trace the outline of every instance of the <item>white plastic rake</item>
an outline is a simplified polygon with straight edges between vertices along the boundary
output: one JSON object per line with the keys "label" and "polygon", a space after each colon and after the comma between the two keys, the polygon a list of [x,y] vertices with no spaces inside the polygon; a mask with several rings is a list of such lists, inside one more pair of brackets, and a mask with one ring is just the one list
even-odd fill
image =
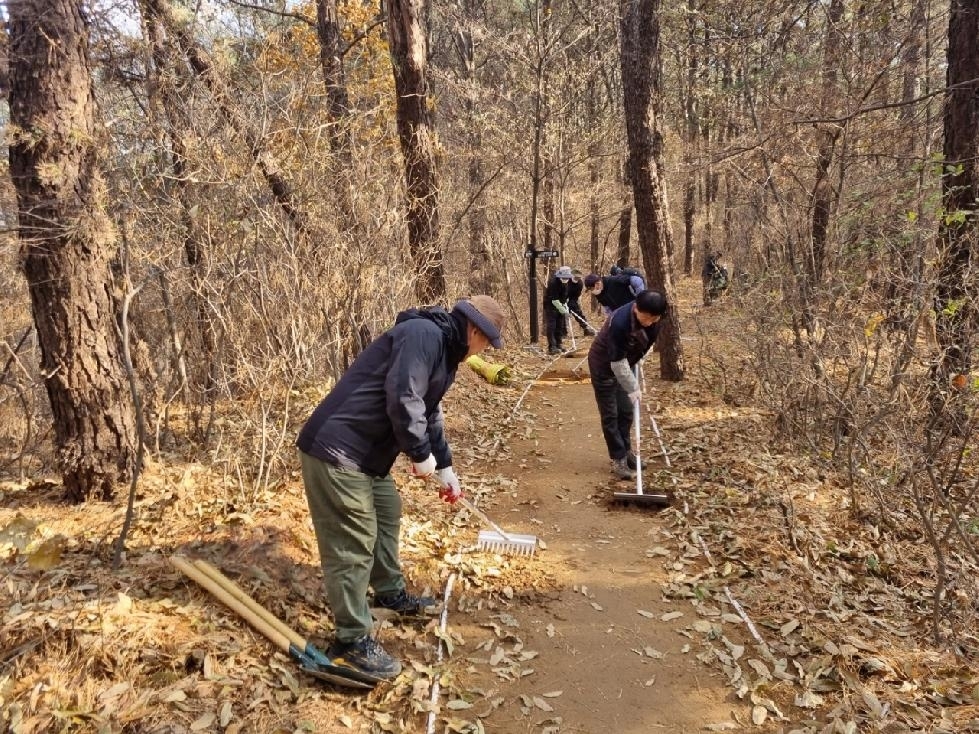
{"label": "white plastic rake", "polygon": [[482,550],[511,555],[534,555],[537,547],[537,539],[536,535],[507,533],[481,510],[464,497],[460,497],[458,501],[467,509],[478,517],[493,530],[479,530],[477,545]]}

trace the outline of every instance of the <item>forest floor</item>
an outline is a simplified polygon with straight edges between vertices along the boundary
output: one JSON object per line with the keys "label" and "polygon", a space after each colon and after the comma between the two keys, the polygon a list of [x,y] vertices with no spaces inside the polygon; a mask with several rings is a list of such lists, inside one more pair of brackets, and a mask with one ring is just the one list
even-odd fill
{"label": "forest floor", "polygon": [[[111,571],[112,545],[125,513],[121,503],[68,507],[55,483],[39,480],[0,483],[0,727],[15,732],[425,732],[433,676],[440,676],[436,732],[637,734],[641,732],[979,732],[979,677],[973,658],[926,645],[928,581],[922,543],[877,544],[872,530],[852,520],[846,483],[824,464],[773,438],[773,417],[754,403],[750,363],[735,337],[744,327],[734,298],[701,307],[699,281],[684,280],[680,291],[687,380],[670,384],[657,379],[656,354],[647,358],[641,456],[648,458],[645,488],[677,492],[672,506],[661,510],[620,508],[611,502],[613,493],[634,491],[635,483],[612,480],[584,359],[589,340],[579,337],[577,353],[555,359],[515,346],[487,359],[509,363],[517,376],[509,387],[492,387],[464,366],[445,402],[447,428],[466,493],[508,531],[536,534],[543,543],[534,557],[493,555],[473,549],[479,520],[445,505],[400,462],[394,471],[405,501],[402,554],[412,589],[442,597],[450,575],[454,582],[447,613],[449,648],[440,663],[436,619],[410,624],[378,623],[381,643],[407,663],[400,678],[365,694],[332,688],[303,675],[288,658],[167,562],[176,553],[209,559],[292,627],[324,645],[331,626],[298,469],[292,465],[273,486],[254,487],[223,466],[193,463],[174,452],[156,454],[140,481],[136,518],[121,570]],[[323,391],[298,391],[293,412],[301,421]],[[648,417],[653,416],[671,460],[668,467]]]}

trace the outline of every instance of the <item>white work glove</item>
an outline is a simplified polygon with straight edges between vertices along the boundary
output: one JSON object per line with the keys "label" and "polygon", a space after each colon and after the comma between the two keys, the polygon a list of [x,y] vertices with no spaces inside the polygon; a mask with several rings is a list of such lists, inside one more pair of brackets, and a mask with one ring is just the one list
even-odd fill
{"label": "white work glove", "polygon": [[463,492],[460,483],[451,466],[436,471],[441,488],[439,490],[439,497],[446,502],[452,504],[462,497]]}
{"label": "white work glove", "polygon": [[628,393],[628,397],[631,403],[638,403],[641,399],[641,390],[636,390],[636,391]]}
{"label": "white work glove", "polygon": [[554,304],[559,313],[563,315],[568,315],[569,311],[568,307],[563,303],[559,301],[553,301]]}
{"label": "white work glove", "polygon": [[430,454],[426,459],[421,462],[412,462],[412,474],[417,477],[426,478],[432,475],[436,470],[436,460],[434,456]]}

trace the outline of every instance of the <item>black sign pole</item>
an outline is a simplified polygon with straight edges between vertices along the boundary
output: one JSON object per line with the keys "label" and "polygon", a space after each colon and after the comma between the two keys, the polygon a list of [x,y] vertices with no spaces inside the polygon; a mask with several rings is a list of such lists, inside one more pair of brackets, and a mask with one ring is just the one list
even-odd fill
{"label": "black sign pole", "polygon": [[529,300],[530,326],[530,340],[532,344],[537,344],[539,335],[536,266],[537,252],[532,245],[529,245],[525,254],[528,264]]}

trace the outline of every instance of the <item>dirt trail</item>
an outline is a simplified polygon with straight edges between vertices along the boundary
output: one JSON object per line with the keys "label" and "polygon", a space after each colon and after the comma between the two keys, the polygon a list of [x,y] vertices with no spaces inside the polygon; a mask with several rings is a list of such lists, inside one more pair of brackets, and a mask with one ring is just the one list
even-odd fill
{"label": "dirt trail", "polygon": [[[547,602],[531,607],[514,604],[510,611],[516,623],[509,646],[490,630],[475,627],[464,630],[470,644],[464,652],[473,663],[473,687],[504,700],[482,722],[487,732],[612,732],[624,734],[657,731],[684,733],[726,722],[714,730],[733,728],[732,712],[744,707],[733,700],[722,680],[696,659],[700,635],[685,636],[681,630],[697,618],[688,602],[663,599],[663,587],[678,553],[671,516],[647,510],[613,508],[608,502],[614,491],[634,491],[636,483],[612,480],[590,382],[586,380],[542,380],[525,398],[526,409],[536,416],[534,432],[511,443],[512,463],[493,467],[517,481],[518,493],[498,499],[492,511],[504,528],[538,534],[548,547],[541,553],[557,587]],[[540,653],[523,665],[535,672],[512,681],[490,672],[486,663],[494,651],[514,655],[514,650]],[[551,373],[565,374],[580,363],[590,339],[580,344],[578,356],[557,361]],[[658,443],[644,420],[643,451],[648,457]],[[477,622],[500,625],[499,615],[488,612],[477,616]],[[655,392],[663,384],[647,377],[647,383]],[[483,642],[489,649],[471,649]]]}

